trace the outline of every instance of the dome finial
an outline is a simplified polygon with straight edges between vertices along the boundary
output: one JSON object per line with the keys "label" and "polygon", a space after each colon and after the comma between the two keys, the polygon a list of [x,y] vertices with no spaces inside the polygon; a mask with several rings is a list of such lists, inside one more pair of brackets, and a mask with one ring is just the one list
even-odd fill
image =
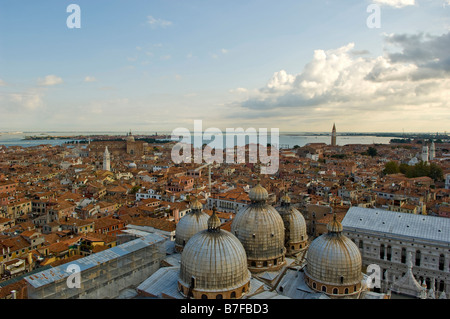
{"label": "dome finial", "polygon": [[341,233],[343,229],[343,227],[341,223],[337,220],[336,207],[336,200],[337,199],[333,200],[333,219],[329,224],[328,222],[327,228],[330,233]]}
{"label": "dome finial", "polygon": [[204,207],[203,206],[199,200],[198,201],[198,196],[194,195],[193,198],[194,199],[190,202],[190,206],[193,211],[202,211],[200,210]]}
{"label": "dome finial", "polygon": [[213,212],[211,216],[208,221],[208,231],[213,232],[219,232],[220,230],[221,223],[219,218],[217,217],[216,212],[217,210],[215,204],[212,209]]}
{"label": "dome finial", "polygon": [[259,179],[257,185],[250,190],[249,195],[250,200],[254,202],[263,202],[267,200],[268,198],[268,193],[266,189],[260,184],[260,180]]}

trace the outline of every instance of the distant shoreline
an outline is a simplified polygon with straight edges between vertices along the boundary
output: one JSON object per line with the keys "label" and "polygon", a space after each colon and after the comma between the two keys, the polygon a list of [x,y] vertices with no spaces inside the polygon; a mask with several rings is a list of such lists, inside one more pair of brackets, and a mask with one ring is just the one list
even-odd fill
{"label": "distant shoreline", "polygon": [[[337,133],[337,136],[346,137],[344,136],[355,137],[386,137],[410,139],[433,139],[442,138],[446,139],[450,138],[447,134],[429,133],[391,133],[387,132],[371,133],[363,133],[344,132],[340,133]],[[121,138],[125,138],[126,135],[117,134],[113,135],[105,134],[106,132],[100,133],[100,132],[95,135],[49,135],[48,133],[44,135],[28,135],[22,139],[27,140],[83,140],[100,138],[102,139]],[[291,136],[295,137],[306,136],[331,136],[331,133],[324,132],[320,133],[320,132],[315,133],[311,132],[298,133],[290,132],[280,132],[280,136]],[[141,138],[168,139],[172,138],[170,134],[153,135],[149,134],[135,134],[135,137]],[[114,132],[110,132],[110,134],[114,134]]]}

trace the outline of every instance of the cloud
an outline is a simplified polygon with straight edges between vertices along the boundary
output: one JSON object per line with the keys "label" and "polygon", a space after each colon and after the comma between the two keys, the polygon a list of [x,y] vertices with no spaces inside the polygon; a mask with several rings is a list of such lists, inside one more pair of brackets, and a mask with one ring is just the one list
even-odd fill
{"label": "cloud", "polygon": [[48,75],[43,79],[39,78],[38,81],[39,85],[46,86],[52,86],[63,83],[63,79],[55,75]]}
{"label": "cloud", "polygon": [[237,94],[248,93],[249,91],[249,90],[245,88],[240,88],[242,87],[234,89],[229,90],[230,93],[239,93]]}
{"label": "cloud", "polygon": [[402,34],[396,35],[388,35],[386,38],[386,42],[400,48],[400,52],[391,53],[387,56],[392,63],[411,63],[417,66],[418,70],[411,76],[416,80],[428,78],[438,78],[447,77],[450,73],[450,57],[448,53],[450,52],[450,32],[439,36],[425,35],[421,33],[413,35]]}
{"label": "cloud", "polygon": [[1,79],[0,80],[0,86],[5,86],[8,84],[6,82]]}
{"label": "cloud", "polygon": [[84,80],[84,82],[95,82],[97,81],[95,77],[91,76],[86,76]]}
{"label": "cloud", "polygon": [[152,16],[148,16],[147,19],[147,24],[148,24],[153,28],[157,28],[159,27],[164,28],[172,26],[172,22],[167,20],[155,18]]}
{"label": "cloud", "polygon": [[450,33],[439,36],[411,35],[394,35],[386,36],[385,41],[399,50],[395,52],[389,51],[382,56],[371,57],[354,54],[355,43],[351,43],[336,49],[314,51],[313,57],[298,74],[291,74],[283,70],[274,73],[265,86],[256,90],[248,90],[248,94],[234,97],[238,100],[231,104],[241,114],[266,114],[270,117],[275,109],[280,115],[288,112],[293,116],[330,118],[345,115],[355,118],[367,118],[395,113],[404,116],[411,110],[424,115],[432,111],[446,113],[448,118],[450,83],[450,62],[446,52],[450,52]]}
{"label": "cloud", "polygon": [[13,106],[19,109],[23,109],[24,108],[28,110],[34,110],[42,106],[43,106],[43,98],[44,94],[42,89],[32,88],[24,92],[18,93],[9,93],[9,102],[11,102]]}
{"label": "cloud", "polygon": [[408,6],[414,6],[415,4],[415,0],[373,0],[373,3],[380,5],[390,6],[391,7],[398,8],[402,8]]}

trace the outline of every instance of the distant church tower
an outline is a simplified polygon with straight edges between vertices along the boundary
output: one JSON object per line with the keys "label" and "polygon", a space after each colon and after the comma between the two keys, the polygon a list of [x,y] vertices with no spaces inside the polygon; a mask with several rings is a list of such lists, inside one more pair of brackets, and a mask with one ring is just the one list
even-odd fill
{"label": "distant church tower", "polygon": [[434,160],[436,155],[435,146],[435,144],[433,140],[430,147],[429,161],[430,160]]}
{"label": "distant church tower", "polygon": [[108,148],[106,145],[105,151],[103,157],[103,170],[110,171],[110,154],[108,150]]}
{"label": "distant church tower", "polygon": [[428,162],[429,157],[428,156],[428,146],[424,145],[422,148],[421,160],[424,162]]}
{"label": "distant church tower", "polygon": [[331,138],[331,146],[335,146],[337,145],[336,142],[336,128],[334,123],[333,126]]}

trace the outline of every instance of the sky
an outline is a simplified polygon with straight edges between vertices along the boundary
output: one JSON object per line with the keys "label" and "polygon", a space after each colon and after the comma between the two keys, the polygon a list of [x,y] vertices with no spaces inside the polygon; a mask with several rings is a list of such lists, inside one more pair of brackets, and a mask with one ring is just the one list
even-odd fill
{"label": "sky", "polygon": [[[260,0],[69,0],[0,0],[0,131],[97,131],[170,132],[177,128],[193,129],[194,120],[203,120],[203,128],[277,128],[282,132],[329,132],[335,122],[338,132],[450,132],[450,0],[344,0],[340,1]],[[66,8],[75,3],[80,9],[79,20],[73,20],[73,11]],[[80,21],[80,28],[68,28],[68,18],[73,22]]]}

